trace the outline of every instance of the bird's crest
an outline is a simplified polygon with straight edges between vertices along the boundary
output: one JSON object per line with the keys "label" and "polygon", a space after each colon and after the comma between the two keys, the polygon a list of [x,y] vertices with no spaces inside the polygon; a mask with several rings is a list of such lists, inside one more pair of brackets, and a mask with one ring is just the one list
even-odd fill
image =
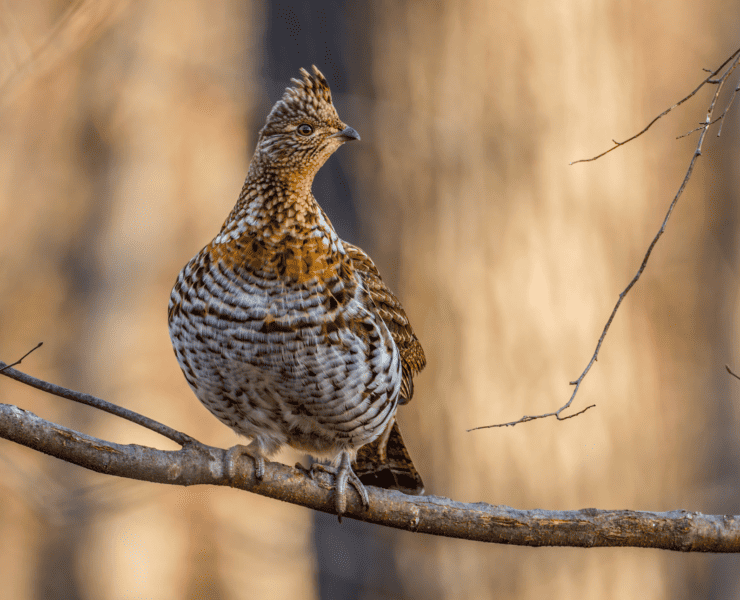
{"label": "bird's crest", "polygon": [[316,121],[331,122],[339,119],[332,103],[331,92],[327,80],[314,64],[313,67],[313,75],[301,67],[300,71],[304,80],[290,79],[296,86],[286,88],[284,95],[274,106],[267,118],[267,123],[283,120],[290,120],[304,117]]}
{"label": "bird's crest", "polygon": [[321,102],[332,103],[331,92],[327,80],[315,65],[311,65],[314,75],[309,74],[304,68],[299,69],[303,77],[303,81],[293,78],[290,80],[297,85],[297,88],[287,88],[285,92],[303,95],[307,95],[315,99],[315,101]]}

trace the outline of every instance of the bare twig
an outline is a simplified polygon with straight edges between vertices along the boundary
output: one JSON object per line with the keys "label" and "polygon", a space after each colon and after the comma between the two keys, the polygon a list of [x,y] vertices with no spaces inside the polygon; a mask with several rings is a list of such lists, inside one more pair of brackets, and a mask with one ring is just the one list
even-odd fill
{"label": "bare twig", "polygon": [[725,365],[725,367],[728,373],[734,377],[740,380],[740,376],[733,372],[728,365]]}
{"label": "bare twig", "polygon": [[10,367],[21,362],[32,350],[19,360],[9,366],[0,361],[0,374],[35,388],[60,397],[93,407],[130,421],[170,439],[181,445],[200,443],[196,440],[185,434],[144,416],[88,394],[75,391],[38,379],[16,370]]}
{"label": "bare twig", "polygon": [[[703,142],[711,125],[723,119],[740,86],[737,86],[722,115],[716,120],[712,120],[717,100],[727,80],[740,62],[740,47],[730,57],[690,94],[655,118],[642,131],[623,142],[614,142],[616,146],[592,158],[576,161],[570,164],[593,161],[599,158],[645,133],[655,122],[696,94],[699,89],[707,83],[715,84],[716,88],[709,105],[703,125],[699,129],[701,133],[695,150],[690,162],[685,176],[666,213],[661,226],[651,242],[635,275],[620,294],[598,340],[594,353],[581,375],[574,381],[569,382],[575,387],[568,402],[555,411],[535,416],[525,416],[517,420],[506,423],[476,427],[467,431],[499,427],[512,426],[538,419],[555,416],[560,421],[583,413],[594,405],[567,417],[562,417],[561,413],[570,407],[584,379],[596,361],[602,345],[609,329],[625,297],[637,282],[645,269],[655,246],[664,232],[671,215],[690,179],[696,162],[701,153]],[[718,78],[714,77],[724,70]]]}
{"label": "bare twig", "polygon": [[607,150],[593,157],[586,159],[579,159],[568,164],[572,165],[585,162],[592,162],[639,137],[649,130],[656,122],[687,101],[691,98],[706,84],[716,84],[725,79],[729,73],[724,74],[720,80],[712,79],[729,63],[735,59],[740,55],[740,47],[734,53],[704,80],[689,94],[654,118],[645,128],[636,134],[622,142],[611,140],[615,145]]}
{"label": "bare twig", "polygon": [[4,366],[0,370],[0,374],[7,369],[14,367],[21,364],[23,360],[27,357],[33,352],[43,345],[43,342],[39,342],[35,347],[30,350],[19,359],[12,363]]}
{"label": "bare twig", "polygon": [[[703,122],[700,126],[693,129],[687,132],[676,137],[677,140],[689,136],[695,132],[703,130],[707,126]],[[709,124],[710,126],[722,120],[722,117],[719,117],[713,121]]]}
{"label": "bare twig", "polygon": [[727,113],[732,105],[737,94],[740,89],[740,82],[733,91],[732,95],[723,112],[721,116],[716,120],[721,120],[723,121],[720,125],[717,135],[717,137],[721,137],[722,130],[724,123],[724,118]]}
{"label": "bare twig", "polygon": [[466,430],[466,432],[471,432],[479,429],[483,429],[513,426],[535,420],[554,416],[559,420],[566,420],[580,415],[597,405],[594,404],[590,405],[576,413],[565,416],[560,416],[562,411],[568,408],[572,400],[571,396],[571,400],[565,405],[555,411],[539,415],[525,416],[515,421],[510,422],[476,427]]}
{"label": "bare twig", "polygon": [[[680,510],[660,513],[639,511],[586,509],[574,511],[522,510],[483,503],[467,504],[436,496],[411,496],[368,486],[370,508],[366,511],[355,493],[348,497],[347,517],[409,531],[485,542],[526,546],[617,547],[657,548],[685,552],[740,552],[740,516],[708,515]],[[230,481],[225,472],[225,450],[199,444],[188,444],[174,453],[138,445],[120,445],[86,435],[47,421],[32,413],[11,405],[0,404],[0,437],[97,472],[132,479],[174,485],[213,485],[230,486],[327,513],[335,513],[335,504],[329,476],[318,474],[316,482],[303,470],[267,461],[264,480],[256,480],[253,461],[240,461],[236,481]]]}
{"label": "bare twig", "polygon": [[[722,130],[724,123],[724,118],[731,107],[737,94],[740,89],[740,83],[734,90],[722,114],[708,125],[711,126],[718,122],[722,121],[718,130],[717,137],[721,137]],[[688,136],[697,131],[699,131],[707,127],[707,123],[703,123],[698,127],[693,129],[677,137],[676,139],[680,139]],[[727,75],[735,68],[733,66]],[[723,80],[722,84],[724,84]]]}

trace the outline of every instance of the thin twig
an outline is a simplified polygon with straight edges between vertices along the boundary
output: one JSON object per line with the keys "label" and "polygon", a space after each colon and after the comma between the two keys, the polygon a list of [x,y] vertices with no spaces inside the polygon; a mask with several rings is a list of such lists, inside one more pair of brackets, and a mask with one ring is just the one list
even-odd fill
{"label": "thin twig", "polygon": [[[703,122],[700,126],[693,129],[687,132],[676,137],[677,140],[689,136],[695,132],[703,130],[707,126]],[[710,126],[722,120],[722,116],[713,121],[709,124]]]}
{"label": "thin twig", "polygon": [[639,137],[649,130],[657,121],[691,98],[706,84],[718,84],[720,80],[724,81],[729,72],[724,75],[718,81],[712,78],[719,73],[722,69],[740,53],[739,47],[721,66],[714,71],[689,94],[654,118],[645,128],[636,134],[622,142],[611,140],[615,145],[607,150],[593,157],[586,159],[579,159],[568,164],[572,165],[585,162],[592,162]]}
{"label": "thin twig", "polygon": [[559,416],[561,412],[569,406],[565,405],[556,411],[539,415],[525,416],[515,421],[510,422],[476,427],[466,430],[466,432],[470,432],[481,429],[505,427],[514,426],[518,424],[549,417],[555,416],[558,420],[562,421],[581,415],[591,408],[595,407],[596,405],[592,404],[576,413],[563,417]]}
{"label": "thin twig", "polygon": [[[724,123],[724,118],[733,104],[735,97],[740,89],[740,84],[734,90],[722,114],[708,125],[711,126],[718,122],[722,121],[718,130],[717,137],[721,137],[722,130]],[[707,125],[703,123],[698,127],[693,129],[677,137],[676,139],[680,139],[688,136],[697,131],[704,129]],[[730,70],[727,75],[732,71]]]}
{"label": "thin twig", "polygon": [[725,365],[725,367],[728,373],[734,377],[740,380],[740,376],[733,372],[728,365]]}
{"label": "thin twig", "polygon": [[195,444],[201,444],[197,440],[183,433],[173,429],[152,419],[88,394],[75,391],[38,379],[16,370],[11,367],[19,363],[34,350],[42,344],[40,344],[16,362],[8,365],[0,361],[0,374],[45,392],[101,410],[130,421],[172,440],[180,445]]}
{"label": "thin twig", "polygon": [[733,91],[732,95],[722,114],[718,120],[723,120],[718,130],[717,137],[721,137],[722,130],[724,123],[724,118],[728,111],[732,105],[737,94],[740,89],[740,84],[738,84]]}
{"label": "thin twig", "polygon": [[27,357],[33,352],[42,346],[44,342],[39,342],[35,347],[30,350],[19,359],[11,364],[4,366],[0,369],[0,374],[7,369],[14,367],[21,364],[23,360]]}
{"label": "thin twig", "polygon": [[[562,417],[561,413],[570,407],[584,379],[593,365],[598,359],[599,352],[609,329],[625,297],[640,278],[646,267],[653,250],[658,241],[665,231],[668,221],[692,174],[696,161],[701,154],[702,145],[710,126],[720,120],[726,114],[727,108],[720,119],[712,121],[712,116],[714,112],[717,100],[728,78],[740,62],[740,49],[738,49],[694,91],[669,109],[663,112],[638,134],[623,142],[615,142],[617,146],[593,158],[574,162],[587,162],[597,159],[619,146],[631,141],[649,129],[654,122],[684,102],[696,93],[706,83],[712,83],[717,85],[708,109],[697,145],[688,167],[686,174],[677,192],[669,206],[660,228],[651,242],[635,275],[620,294],[599,338],[594,352],[586,367],[578,379],[569,383],[575,387],[567,403],[562,406],[556,411],[535,416],[525,416],[513,422],[475,427],[467,431],[499,427],[512,426],[538,419],[555,416],[559,421],[581,414],[593,406],[588,407],[573,415]],[[716,80],[712,78],[729,64],[723,74]],[[734,99],[734,92],[730,102]]]}

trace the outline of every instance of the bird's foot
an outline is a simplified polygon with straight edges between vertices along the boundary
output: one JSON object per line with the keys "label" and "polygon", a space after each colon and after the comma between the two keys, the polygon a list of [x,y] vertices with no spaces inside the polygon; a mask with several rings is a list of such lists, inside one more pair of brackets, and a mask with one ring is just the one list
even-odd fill
{"label": "bird's foot", "polygon": [[262,481],[264,477],[265,469],[265,459],[256,447],[251,444],[248,446],[237,444],[226,451],[225,460],[225,470],[230,482],[235,482],[237,470],[237,460],[243,456],[248,456],[253,459],[255,468],[255,476],[257,480]]}
{"label": "bird's foot", "polygon": [[359,495],[365,511],[369,509],[369,500],[366,488],[352,469],[351,465],[351,461],[347,452],[342,452],[338,466],[329,466],[316,463],[311,464],[310,473],[311,478],[315,480],[316,472],[321,471],[329,473],[335,476],[335,503],[338,519],[341,524],[342,516],[346,511],[347,491],[347,482],[355,488]]}

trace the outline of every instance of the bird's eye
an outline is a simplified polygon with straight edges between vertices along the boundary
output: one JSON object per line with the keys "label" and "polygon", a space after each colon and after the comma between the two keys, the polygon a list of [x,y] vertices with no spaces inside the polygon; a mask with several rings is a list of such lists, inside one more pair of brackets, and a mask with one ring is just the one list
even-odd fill
{"label": "bird's eye", "polygon": [[303,136],[308,136],[312,134],[314,130],[314,129],[311,125],[304,123],[300,125],[299,125],[297,129],[298,133]]}

